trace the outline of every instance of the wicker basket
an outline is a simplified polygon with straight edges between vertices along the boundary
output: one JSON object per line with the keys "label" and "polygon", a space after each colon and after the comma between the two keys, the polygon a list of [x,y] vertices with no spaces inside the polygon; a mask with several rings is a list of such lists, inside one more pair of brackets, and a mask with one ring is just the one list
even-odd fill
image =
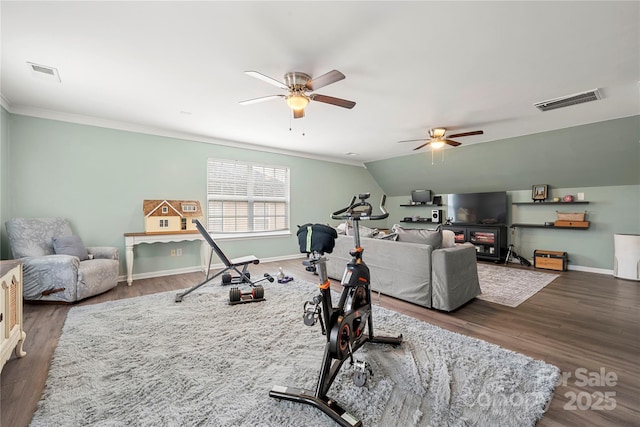
{"label": "wicker basket", "polygon": [[568,213],[555,211],[557,212],[557,220],[568,221],[585,221],[586,215],[586,211],[581,213]]}

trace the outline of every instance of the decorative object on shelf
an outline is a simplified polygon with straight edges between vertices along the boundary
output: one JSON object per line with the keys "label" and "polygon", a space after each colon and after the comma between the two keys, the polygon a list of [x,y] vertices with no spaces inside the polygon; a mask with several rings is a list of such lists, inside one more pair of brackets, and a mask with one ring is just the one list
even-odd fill
{"label": "decorative object on shelf", "polygon": [[441,206],[442,202],[442,197],[440,196],[434,196],[433,199],[433,204],[439,206]]}
{"label": "decorative object on shelf", "polygon": [[584,228],[589,226],[589,222],[585,220],[587,212],[575,213],[567,213],[556,211],[557,215],[557,219],[554,224],[554,226],[569,227],[573,227]]}
{"label": "decorative object on shelf", "polygon": [[441,223],[442,221],[443,216],[443,212],[442,210],[434,209],[431,213],[431,221],[435,223]]}
{"label": "decorative object on shelf", "polygon": [[560,197],[554,197],[553,200],[553,202],[557,203],[561,201]]}
{"label": "decorative object on shelf", "polygon": [[540,184],[542,185],[534,185],[532,188],[532,198],[534,202],[542,202],[547,199],[548,185],[544,184],[544,185]]}
{"label": "decorative object on shelf", "polygon": [[192,219],[202,219],[203,213],[199,201],[195,200],[143,200],[143,210],[145,225],[145,232],[168,232],[191,231],[196,231],[195,225],[192,223]]}
{"label": "decorative object on shelf", "polygon": [[563,198],[563,202],[573,202],[574,200],[574,199],[573,195],[565,195]]}

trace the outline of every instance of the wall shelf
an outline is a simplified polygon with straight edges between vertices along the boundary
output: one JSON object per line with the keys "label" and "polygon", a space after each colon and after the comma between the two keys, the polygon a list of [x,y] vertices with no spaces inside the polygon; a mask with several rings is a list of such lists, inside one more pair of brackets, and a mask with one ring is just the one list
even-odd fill
{"label": "wall shelf", "polygon": [[589,228],[589,226],[580,227],[572,226],[557,226],[553,225],[535,224],[514,223],[509,227],[514,228],[536,228],[559,229],[568,229],[581,230],[585,230]]}
{"label": "wall shelf", "polygon": [[580,204],[589,204],[589,201],[581,201],[565,202],[559,201],[561,202],[512,202],[512,205],[534,205],[538,206],[553,205],[559,205]]}

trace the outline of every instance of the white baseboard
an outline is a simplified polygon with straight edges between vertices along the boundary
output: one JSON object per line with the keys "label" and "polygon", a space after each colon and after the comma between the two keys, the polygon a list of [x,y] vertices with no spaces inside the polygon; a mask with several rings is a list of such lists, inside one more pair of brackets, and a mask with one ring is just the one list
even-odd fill
{"label": "white baseboard", "polygon": [[575,266],[569,265],[568,268],[570,270],[580,271],[607,275],[613,275],[613,269],[606,269],[590,267],[580,266]]}
{"label": "white baseboard", "polygon": [[[133,281],[137,280],[158,277],[198,272],[202,271],[201,266],[194,266],[175,269],[133,274]],[[598,274],[613,275],[613,270],[598,268],[573,265],[569,265],[568,268],[570,270],[586,272]],[[273,262],[296,259],[305,258],[305,254],[291,254],[293,255],[288,255],[276,257],[262,258],[260,262]],[[210,265],[212,269],[219,269],[225,267],[222,263]],[[126,282],[126,275],[122,275],[118,277],[118,282]],[[509,263],[519,264],[519,261],[511,259]]]}
{"label": "white baseboard", "polygon": [[[613,269],[606,269],[591,267],[575,265],[568,265],[568,270],[587,272],[591,273],[609,275],[613,275]],[[514,258],[510,259],[509,264],[520,264],[518,260]],[[530,261],[533,267],[533,262],[532,258],[527,260]]]}
{"label": "white baseboard", "polygon": [[[194,266],[192,267],[186,267],[177,269],[153,271],[154,272],[137,273],[132,275],[132,280],[136,280],[167,276],[197,272],[202,272],[202,266]],[[262,258],[259,260],[262,262],[274,262],[302,258],[307,257],[303,254],[295,254],[291,255],[288,255],[276,257]],[[224,264],[220,263],[216,264],[212,264],[210,269],[219,269],[224,267]],[[118,276],[118,282],[126,282],[127,279],[126,274]],[[274,276],[278,271],[274,271]]]}

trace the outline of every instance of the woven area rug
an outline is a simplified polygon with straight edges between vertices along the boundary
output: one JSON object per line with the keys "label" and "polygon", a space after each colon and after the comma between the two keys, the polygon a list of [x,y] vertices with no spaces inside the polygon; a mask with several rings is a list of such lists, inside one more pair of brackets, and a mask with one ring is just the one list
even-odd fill
{"label": "woven area rug", "polygon": [[[318,325],[307,327],[302,322],[302,304],[318,293],[317,286],[297,280],[286,284],[266,283],[264,302],[229,306],[228,289],[216,284],[206,286],[186,297],[182,303],[174,303],[174,292],[71,308],[51,365],[44,393],[32,421],[32,426],[312,426],[336,426],[330,418],[314,407],[270,398],[269,390],[275,385],[314,389],[322,358],[325,340]],[[374,373],[363,387],[356,387],[352,380],[352,370],[346,362],[328,393],[368,426],[533,426],[543,415],[559,376],[559,368],[485,342],[454,333],[380,307],[374,307],[375,333],[382,335],[404,334],[404,343],[396,348],[380,344],[365,344],[355,356],[370,363]]]}
{"label": "woven area rug", "polygon": [[524,269],[511,268],[503,265],[494,265],[478,263],[478,271],[480,287],[483,293],[476,298],[511,307],[516,307],[534,295],[539,291],[556,279],[559,275]]}

